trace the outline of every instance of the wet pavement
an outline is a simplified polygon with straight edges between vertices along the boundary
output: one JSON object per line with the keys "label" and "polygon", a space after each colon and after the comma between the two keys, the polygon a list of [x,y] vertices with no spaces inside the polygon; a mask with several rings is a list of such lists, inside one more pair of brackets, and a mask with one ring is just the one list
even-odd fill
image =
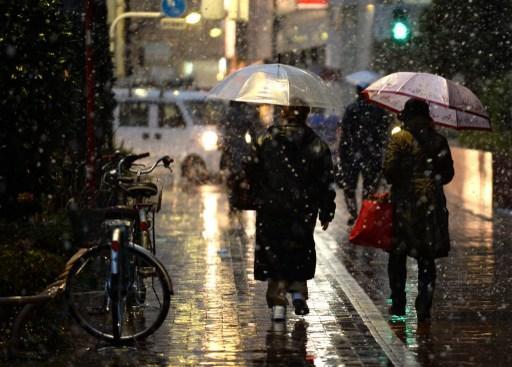
{"label": "wet pavement", "polygon": [[98,344],[82,345],[79,352],[53,362],[59,364],[78,366],[86,365],[111,366],[139,365],[147,366],[386,366],[390,361],[327,268],[319,265],[317,277],[310,283],[310,315],[303,317],[296,316],[289,310],[287,323],[272,323],[265,299],[265,283],[254,281],[252,270],[255,216],[253,212],[245,212],[230,216],[225,192],[218,186],[204,186],[188,190],[176,188],[166,193],[158,225],[157,252],[172,277],[175,294],[169,315],[163,326],[143,344],[135,348],[117,349]]}
{"label": "wet pavement", "polygon": [[[448,258],[437,260],[438,277],[433,310],[433,319],[429,327],[417,327],[414,309],[414,300],[417,293],[417,268],[414,261],[410,259],[408,263],[408,274],[407,293],[408,297],[407,320],[389,324],[422,365],[462,366],[507,366],[512,365],[510,354],[510,341],[512,341],[510,310],[511,293],[510,288],[511,238],[503,234],[509,233],[512,222],[509,217],[497,217],[493,220],[485,220],[471,213],[451,205],[452,250]],[[345,231],[338,229],[335,234],[345,244],[336,250],[336,256],[341,258],[349,271],[362,287],[382,313],[386,314],[389,291],[385,269],[388,256],[382,252],[357,248],[347,243]]]}
{"label": "wet pavement", "polygon": [[[388,323],[421,366],[512,366],[511,350],[512,332],[511,303],[512,299],[512,269],[510,265],[512,258],[512,216],[492,209],[492,189],[489,197],[488,185],[470,179],[463,184],[465,177],[460,177],[447,190],[450,215],[450,229],[452,245],[449,257],[437,260],[437,282],[432,313],[433,318],[430,325],[417,325],[413,301],[417,293],[417,268],[414,259],[408,259],[407,306],[407,320]],[[340,245],[334,252],[384,316],[387,312],[389,291],[386,274],[387,256],[384,252],[352,246],[347,240],[347,230],[342,221],[330,228],[330,233]]]}
{"label": "wet pavement", "polygon": [[510,235],[511,217],[496,215],[490,217],[466,208],[460,198],[450,197],[451,224],[453,245],[450,257],[438,261],[438,279],[431,325],[418,327],[413,306],[416,289],[416,270],[414,262],[409,260],[408,300],[407,317],[401,321],[390,321],[387,312],[388,289],[386,271],[387,256],[383,251],[355,247],[347,242],[346,216],[342,201],[342,195],[339,191],[337,216],[327,232],[316,231],[318,262],[315,280],[309,281],[311,313],[304,317],[295,316],[290,309],[286,323],[272,323],[265,299],[265,283],[254,281],[252,269],[255,223],[254,211],[230,216],[223,187],[206,185],[193,188],[175,187],[165,192],[163,206],[157,222],[157,252],[172,277],[175,291],[170,312],[164,325],[143,344],[128,348],[115,348],[97,343],[75,327],[76,343],[73,351],[44,362],[32,361],[15,365],[76,366],[413,366],[506,366],[511,365],[512,320],[510,316],[511,242]]}

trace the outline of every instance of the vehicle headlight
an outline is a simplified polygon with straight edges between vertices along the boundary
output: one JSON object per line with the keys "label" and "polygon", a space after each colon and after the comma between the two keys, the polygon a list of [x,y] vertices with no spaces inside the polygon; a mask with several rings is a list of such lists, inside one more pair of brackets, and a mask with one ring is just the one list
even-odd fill
{"label": "vehicle headlight", "polygon": [[247,144],[251,144],[252,140],[252,138],[249,132],[246,132],[245,137],[244,135],[245,141]]}
{"label": "vehicle headlight", "polygon": [[215,132],[211,131],[207,131],[202,134],[201,139],[201,143],[203,147],[206,151],[209,151],[217,149],[218,137],[218,136]]}

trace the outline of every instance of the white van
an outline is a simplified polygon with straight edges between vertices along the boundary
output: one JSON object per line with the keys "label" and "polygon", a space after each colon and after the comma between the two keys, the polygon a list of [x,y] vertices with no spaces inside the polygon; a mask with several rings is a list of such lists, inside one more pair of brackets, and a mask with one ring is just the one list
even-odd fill
{"label": "white van", "polygon": [[222,101],[206,100],[206,92],[196,91],[164,90],[153,88],[113,88],[117,104],[114,114],[114,140],[117,147],[129,149],[135,153],[148,152],[154,157],[166,154],[171,156],[176,162],[174,166],[177,172],[183,176],[207,170],[209,175],[215,175],[219,173],[220,153],[218,146],[219,138],[219,125],[225,117],[226,107]]}

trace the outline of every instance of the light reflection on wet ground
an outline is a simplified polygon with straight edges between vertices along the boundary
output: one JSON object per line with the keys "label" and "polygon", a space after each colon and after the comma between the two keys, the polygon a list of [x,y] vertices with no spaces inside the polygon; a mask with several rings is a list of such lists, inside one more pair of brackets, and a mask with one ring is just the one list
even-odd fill
{"label": "light reflection on wet ground", "polygon": [[492,192],[493,188],[492,175],[492,153],[476,150],[452,147],[451,150],[454,162],[455,176],[451,183],[445,187],[445,191],[451,196],[454,201],[460,202],[465,209],[476,214],[484,217],[491,218],[493,213]]}
{"label": "light reflection on wet ground", "polygon": [[255,225],[255,214],[251,212],[229,215],[225,192],[219,186],[203,186],[194,188],[175,188],[164,195],[163,208],[157,223],[157,253],[168,269],[173,280],[175,293],[167,320],[157,332],[143,343],[132,348],[119,349],[98,344],[91,338],[83,338],[83,333],[77,330],[78,339],[75,352],[52,360],[51,366],[291,366],[322,366],[355,365],[384,366],[388,363],[386,356],[374,340],[342,291],[333,286],[334,282],[326,270],[321,270],[311,284],[311,314],[305,317],[296,316],[289,310],[286,324],[272,324],[265,299],[265,283],[254,281],[252,268]]}
{"label": "light reflection on wet ground", "polygon": [[[253,211],[230,216],[225,193],[217,186],[173,188],[165,193],[163,207],[157,221],[157,247],[159,256],[173,278],[175,293],[167,320],[157,332],[144,343],[133,348],[113,348],[97,344],[74,326],[77,337],[75,350],[51,361],[9,364],[13,366],[198,366],[331,366],[344,365],[387,366],[389,362],[346,296],[336,283],[328,268],[320,263],[315,279],[310,282],[311,298],[310,302],[311,314],[304,318],[290,314],[286,325],[271,324],[264,296],[265,284],[254,281],[252,271],[255,219]],[[487,186],[480,181],[468,180],[466,184],[455,182],[449,192],[450,225],[453,244],[450,257],[438,261],[438,278],[432,324],[428,326],[417,326],[414,311],[417,279],[415,262],[409,260],[408,303],[406,320],[388,324],[424,365],[460,366],[511,365],[512,322],[510,312],[512,293],[509,281],[512,277],[511,218],[495,214],[492,219],[489,215],[489,203],[474,198],[486,198]],[[327,232],[338,241],[338,247],[331,247],[332,255],[341,261],[386,318],[388,290],[386,268],[387,255],[381,251],[354,247],[347,243],[346,217],[341,192],[337,193],[337,216]],[[479,160],[485,172],[486,157]]]}
{"label": "light reflection on wet ground", "polygon": [[[456,171],[455,181],[446,188],[450,214],[450,228],[452,247],[449,257],[437,261],[438,277],[431,325],[417,326],[413,304],[417,293],[417,266],[411,258],[408,263],[408,281],[406,290],[408,295],[407,316],[405,322],[395,322],[390,325],[423,365],[458,366],[462,365],[471,366],[493,365],[506,366],[512,365],[511,349],[512,331],[511,305],[512,253],[512,218],[492,211],[492,165],[490,154],[453,149]],[[344,206],[339,195],[336,224],[330,227],[330,233],[342,243],[336,254],[385,316],[387,312],[389,290],[386,273],[387,256],[384,252],[354,247],[347,242],[347,229],[340,215]]]}

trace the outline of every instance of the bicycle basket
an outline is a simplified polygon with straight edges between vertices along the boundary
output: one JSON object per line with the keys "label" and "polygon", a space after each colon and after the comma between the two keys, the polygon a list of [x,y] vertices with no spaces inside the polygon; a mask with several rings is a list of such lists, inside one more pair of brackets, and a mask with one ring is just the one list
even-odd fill
{"label": "bicycle basket", "polygon": [[74,241],[79,247],[88,247],[97,244],[105,235],[105,230],[102,224],[105,220],[105,210],[99,209],[68,209],[68,215],[72,230]]}

